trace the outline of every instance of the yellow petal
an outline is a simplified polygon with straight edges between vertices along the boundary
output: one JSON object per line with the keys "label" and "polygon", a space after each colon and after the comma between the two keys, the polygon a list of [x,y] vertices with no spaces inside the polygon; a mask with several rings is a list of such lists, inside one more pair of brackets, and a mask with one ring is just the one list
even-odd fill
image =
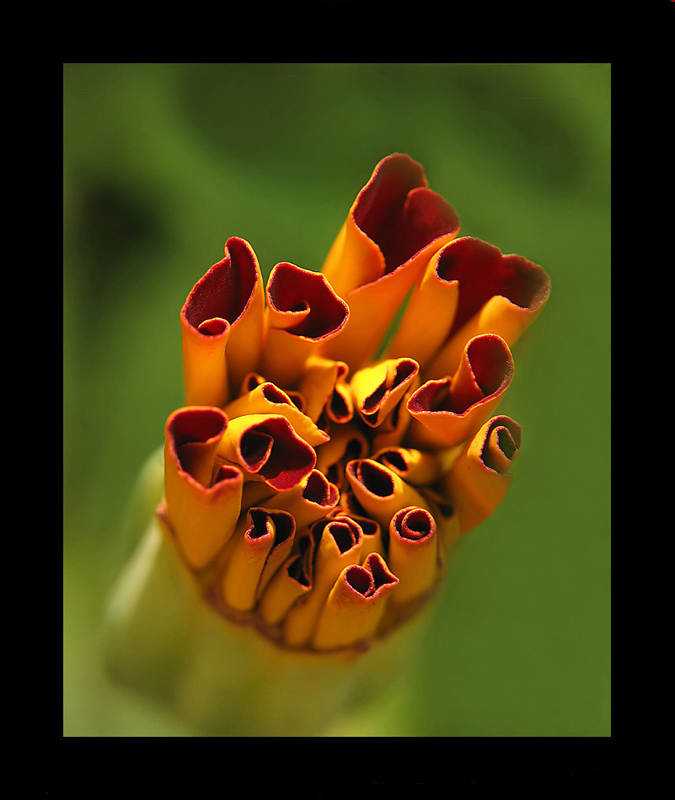
{"label": "yellow petal", "polygon": [[257,610],[262,620],[269,626],[276,626],[280,624],[289,610],[297,601],[311,590],[313,578],[313,566],[314,542],[310,535],[300,537],[298,544],[298,553],[289,556],[272,577],[262,592],[258,603]]}
{"label": "yellow petal", "polygon": [[352,460],[347,466],[346,476],[355,498],[369,516],[376,520],[387,531],[390,520],[401,507],[418,506],[428,509],[428,505],[420,493],[412,486],[408,484],[397,474],[383,465],[371,459],[366,458]]}
{"label": "yellow petal", "polygon": [[312,646],[318,650],[329,650],[354,646],[369,639],[375,633],[386,607],[387,600],[397,587],[398,579],[388,568],[386,563],[380,555],[373,553],[364,560],[362,566],[352,565],[342,571],[331,590],[321,611],[313,637]]}
{"label": "yellow petal", "polygon": [[234,541],[227,554],[227,563],[222,574],[221,585],[222,593],[226,606],[237,611],[249,611],[254,607],[258,594],[262,575],[271,555],[276,550],[274,569],[271,563],[266,578],[267,582],[291,551],[295,529],[295,524],[291,515],[284,511],[270,511],[259,508],[253,508],[248,510],[240,532],[233,537]]}
{"label": "yellow petal", "polygon": [[224,406],[247,372],[256,368],[261,352],[264,329],[264,293],[260,269],[254,252],[246,241],[232,236],[225,245],[225,258],[213,265],[194,287],[187,298],[180,315],[186,405],[201,405]]}
{"label": "yellow petal", "polygon": [[467,445],[444,480],[445,492],[459,515],[461,534],[467,533],[491,515],[505,496],[512,480],[508,470],[520,447],[521,439],[521,427],[508,416],[501,415],[493,418],[484,424]]}
{"label": "yellow petal", "polygon": [[301,530],[328,514],[330,510],[336,507],[339,500],[339,492],[337,487],[327,480],[323,473],[315,469],[298,486],[286,491],[278,492],[265,499],[261,505],[267,508],[282,509],[290,513],[295,520],[297,529]]}
{"label": "yellow petal", "polygon": [[301,376],[307,359],[316,352],[320,345],[339,335],[343,329],[349,316],[349,307],[335,292],[324,275],[285,262],[276,265],[270,275],[267,285],[267,334],[261,368],[262,374],[279,385],[291,388]]}
{"label": "yellow petal", "polygon": [[176,411],[168,419],[165,430],[165,504],[163,514],[175,537],[179,549],[186,561],[194,568],[199,569],[207,565],[226,543],[234,531],[240,511],[243,482],[243,474],[236,466],[226,465],[216,468],[213,479],[216,451],[227,427],[227,418],[220,409],[205,407],[186,407]]}
{"label": "yellow petal", "polygon": [[463,356],[453,377],[427,381],[415,393],[408,402],[408,411],[414,420],[409,429],[409,441],[419,447],[450,447],[468,439],[493,412],[501,401],[513,377],[513,361],[509,348],[502,338],[493,334],[483,334],[469,341],[464,349]]}
{"label": "yellow petal", "polygon": [[459,282],[455,280],[448,280],[446,267],[450,261],[442,256],[446,252],[447,246],[433,256],[427,265],[420,282],[415,287],[399,324],[385,352],[386,358],[394,358],[406,356],[417,361],[422,371],[446,340],[452,327],[457,307],[459,294]]}
{"label": "yellow petal", "polygon": [[315,423],[325,410],[329,419],[342,423],[348,422],[353,417],[353,408],[351,395],[346,384],[346,379],[349,369],[346,363],[323,358],[312,354],[307,360],[298,383],[298,391],[305,400],[305,412]]}
{"label": "yellow petal", "polygon": [[413,506],[400,509],[392,518],[389,527],[389,542],[388,563],[392,571],[399,578],[399,584],[391,599],[392,604],[402,605],[429,592],[434,586],[439,576],[440,562],[436,521],[428,510]]}
{"label": "yellow petal", "polygon": [[327,433],[319,429],[315,423],[295,405],[288,394],[271,382],[264,382],[226,405],[224,410],[229,419],[252,414],[278,414],[284,416],[291,424],[296,433],[310,445],[315,447],[328,441],[329,437]]}
{"label": "yellow petal", "polygon": [[379,427],[394,410],[418,375],[418,363],[408,358],[382,360],[371,366],[361,369],[354,374],[349,384],[354,400],[354,405],[362,420],[371,428]]}
{"label": "yellow petal", "polygon": [[433,377],[453,373],[468,341],[478,335],[491,332],[501,336],[509,345],[513,344],[544,308],[550,293],[550,279],[541,267],[517,255],[503,255],[497,247],[472,237],[461,237],[447,245],[439,257],[444,263],[445,280],[458,283],[458,303],[452,327],[445,342],[431,362],[425,365],[424,374]]}
{"label": "yellow petal", "polygon": [[408,483],[417,486],[424,486],[434,483],[441,473],[442,463],[440,457],[436,452],[424,451],[415,448],[393,447],[385,447],[374,453],[373,460],[378,461],[395,473]]}
{"label": "yellow petal", "polygon": [[247,477],[264,481],[276,491],[291,489],[299,484],[309,475],[316,463],[316,454],[312,447],[297,435],[289,421],[284,416],[275,414],[249,414],[230,420],[217,449],[217,456],[227,462],[237,464],[246,473]]}
{"label": "yellow petal", "polygon": [[312,636],[319,614],[332,587],[343,568],[359,562],[361,552],[362,534],[360,527],[348,517],[340,517],[316,522],[312,529],[312,535],[318,538],[314,567],[313,585],[310,592],[290,608],[283,623],[284,642],[290,647],[301,647],[308,644]]}
{"label": "yellow petal", "polygon": [[454,211],[444,199],[429,189],[422,167],[405,154],[394,154],[382,160],[376,167],[369,181],[358,195],[329,253],[322,270],[337,292],[349,303],[350,317],[341,336],[322,345],[321,353],[327,357],[346,361],[353,370],[364,366],[378,350],[397,311],[432,255],[456,236],[459,229],[459,221]]}

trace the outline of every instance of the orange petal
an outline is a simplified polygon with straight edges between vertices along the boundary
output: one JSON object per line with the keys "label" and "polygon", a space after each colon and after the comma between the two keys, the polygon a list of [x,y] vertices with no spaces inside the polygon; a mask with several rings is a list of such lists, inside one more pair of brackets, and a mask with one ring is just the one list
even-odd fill
{"label": "orange petal", "polygon": [[225,245],[225,258],[213,265],[194,287],[187,298],[180,314],[186,405],[203,405],[224,406],[233,391],[237,389],[246,373],[256,368],[261,353],[264,319],[264,294],[261,273],[255,253],[246,241],[232,236]]}
{"label": "orange petal", "polygon": [[323,473],[315,469],[299,485],[290,490],[276,493],[263,501],[262,506],[272,509],[282,509],[290,513],[295,520],[297,529],[301,530],[321,518],[327,515],[330,510],[336,507],[339,500],[339,491],[337,487],[326,479]]}
{"label": "orange petal", "polygon": [[361,458],[366,456],[370,449],[370,444],[363,432],[355,424],[349,423],[342,425],[329,426],[330,441],[316,449],[317,461],[316,468],[326,475],[328,479],[341,489],[344,482],[344,469],[349,461],[355,458]]}
{"label": "orange petal", "polygon": [[270,580],[276,570],[290,553],[295,531],[295,524],[292,516],[284,511],[270,511],[259,508],[253,508],[248,510],[242,526],[243,530],[231,538],[236,540],[228,547],[227,560],[221,579],[221,585],[223,598],[227,606],[238,611],[250,611],[254,606],[259,593],[263,571],[267,568],[266,582]]}
{"label": "orange petal", "polygon": [[548,300],[551,280],[541,267],[517,255],[503,255],[497,247],[472,237],[461,237],[447,245],[439,256],[439,263],[446,281],[458,283],[458,303],[451,330],[437,354],[425,368],[425,374],[433,377],[452,373],[456,368],[466,343],[477,335],[488,332],[497,333],[511,346],[539,314]]}
{"label": "orange petal", "polygon": [[362,533],[360,526],[349,517],[341,516],[334,519],[321,520],[312,526],[312,535],[317,540],[312,590],[300,601],[295,603],[286,615],[283,626],[284,642],[291,647],[303,647],[310,641],[320,612],[332,587],[342,570],[347,566],[358,563],[361,551]]}
{"label": "orange petal", "polygon": [[274,383],[264,382],[225,406],[224,410],[230,420],[240,416],[254,414],[278,414],[286,417],[298,435],[314,448],[330,440],[328,434],[318,428],[314,422],[295,405],[287,393],[277,387]]}
{"label": "orange petal", "polygon": [[372,553],[363,562],[362,566],[352,565],[345,568],[340,574],[331,590],[321,611],[312,640],[313,647],[318,650],[329,650],[353,646],[368,639],[375,633],[386,607],[387,599],[397,587],[398,579],[388,568],[383,558],[378,554]]}
{"label": "orange petal", "polygon": [[262,592],[258,604],[257,609],[263,621],[270,626],[278,625],[284,618],[291,607],[311,590],[313,578],[313,560],[315,543],[310,535],[301,536],[298,542],[298,552],[287,559],[272,577]]}
{"label": "orange petal", "polygon": [[307,359],[301,376],[298,382],[298,391],[305,400],[305,412],[315,423],[325,411],[328,418],[335,422],[344,423],[348,422],[353,416],[353,410],[352,399],[346,383],[346,379],[349,369],[346,363],[312,355]]}
{"label": "orange petal", "polygon": [[453,377],[427,381],[415,393],[408,402],[408,410],[415,421],[408,431],[410,441],[420,447],[450,447],[468,439],[494,411],[511,382],[514,370],[512,357],[506,342],[495,334],[483,334],[469,341],[464,350],[462,358]]}
{"label": "orange petal", "polygon": [[395,409],[418,376],[418,363],[410,358],[402,358],[381,361],[371,366],[363,368],[354,374],[349,384],[353,396],[355,408],[364,422],[371,428],[378,427]]}
{"label": "orange petal", "polygon": [[492,418],[482,426],[465,448],[444,480],[445,492],[459,515],[461,534],[467,533],[492,514],[507,493],[511,480],[508,470],[520,447],[521,441],[521,427],[508,416],[501,415]]}
{"label": "orange petal", "polygon": [[178,547],[189,565],[198,569],[207,565],[233,534],[240,511],[243,481],[243,474],[237,467],[224,465],[216,469],[212,480],[216,450],[227,428],[227,418],[220,409],[205,407],[186,407],[176,411],[168,419],[165,430],[165,519],[175,535]]}
{"label": "orange petal", "polygon": [[392,518],[389,527],[389,543],[388,564],[399,579],[399,585],[392,597],[392,604],[400,605],[427,593],[435,584],[439,576],[440,567],[436,521],[428,510],[414,506],[400,509]]}
{"label": "orange petal", "polygon": [[441,461],[437,453],[412,448],[394,447],[384,447],[377,452],[371,457],[398,475],[409,484],[420,486],[424,486],[434,483],[441,473]]}
{"label": "orange petal", "polygon": [[280,385],[292,386],[301,375],[306,361],[317,349],[319,345],[337,336],[343,329],[349,316],[349,307],[335,292],[322,273],[302,269],[290,263],[280,263],[275,266],[270,275],[267,285],[267,318],[268,326],[261,371],[267,378]]}
{"label": "orange petal", "polygon": [[249,479],[254,478],[265,482],[277,491],[291,489],[299,484],[309,475],[316,463],[316,455],[314,449],[297,435],[289,421],[284,416],[271,414],[252,414],[242,416],[230,421],[218,446],[217,456],[222,460],[239,465]]}
{"label": "orange petal", "polygon": [[372,459],[365,458],[352,460],[347,466],[346,475],[351,489],[355,498],[369,516],[376,520],[387,531],[390,521],[399,508],[416,505],[428,509],[428,505],[417,490],[399,477],[396,473]]}
{"label": "orange petal", "polygon": [[395,153],[382,160],[376,167],[369,181],[358,195],[329,253],[322,270],[339,294],[345,298],[350,308],[350,318],[341,336],[323,345],[320,352],[328,357],[346,361],[353,370],[363,366],[379,348],[393,318],[409,290],[432,255],[458,234],[459,222],[456,213],[442,197],[429,189],[422,166],[406,155]]}
{"label": "orange petal", "polygon": [[386,357],[393,358],[405,356],[415,359],[423,370],[447,339],[454,321],[459,297],[459,281],[448,279],[447,265],[449,260],[442,257],[449,244],[433,256],[426,267],[420,282],[416,286],[407,304],[399,324],[385,352]]}

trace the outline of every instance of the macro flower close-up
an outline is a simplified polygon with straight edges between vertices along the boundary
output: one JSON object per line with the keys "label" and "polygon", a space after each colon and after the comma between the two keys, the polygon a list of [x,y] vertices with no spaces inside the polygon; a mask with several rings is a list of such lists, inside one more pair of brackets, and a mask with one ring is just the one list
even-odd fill
{"label": "macro flower close-up", "polygon": [[[582,216],[582,198],[595,187],[586,163],[535,101],[522,124],[488,89],[515,81],[508,91],[517,101],[529,84],[562,88],[569,65],[513,70],[497,65],[409,65],[412,74],[430,80],[418,103],[424,125],[407,119],[395,136],[384,103],[367,146],[342,143],[336,132],[305,161],[282,123],[295,126],[295,115],[280,101],[269,119],[237,89],[236,75],[272,104],[275,86],[291,88],[313,134],[335,113],[307,87],[332,75],[346,108],[377,84],[380,67],[317,65],[68,65],[67,108],[92,143],[109,136],[107,163],[66,150],[66,206],[81,208],[82,222],[66,226],[66,253],[79,253],[84,265],[67,291],[66,384],[79,387],[65,398],[71,470],[65,484],[68,526],[74,531],[66,548],[66,705],[70,735],[271,736],[602,734],[605,701],[576,700],[575,674],[588,674],[586,697],[603,696],[602,642],[585,631],[603,631],[602,530],[588,537],[603,490],[583,489],[603,429],[592,421],[600,396],[582,376],[598,379],[602,340],[585,329],[584,290],[596,299],[588,229],[571,224]],[[467,109],[454,130],[455,156],[431,120],[443,117],[446,78]],[[113,111],[94,106],[97,86],[130,111],[114,134],[102,132]],[[226,129],[218,102],[226,96],[241,100],[241,117]],[[277,121],[283,159],[254,144],[274,140],[262,121]],[[503,122],[502,140],[486,116],[469,114],[478,96]],[[96,677],[76,682],[86,671],[76,653],[96,647]],[[554,155],[569,153],[568,167],[577,182],[557,171]],[[413,109],[416,90],[401,81],[397,90]],[[143,125],[134,115],[141,107],[162,125]],[[581,258],[574,281],[565,274],[576,253]],[[359,90],[345,80],[351,70],[366,81]],[[381,65],[381,76],[406,74],[405,69]],[[117,470],[123,478],[114,493],[107,477]],[[96,603],[80,602],[98,581]],[[76,626],[90,614],[94,634]]]}
{"label": "macro flower close-up", "polygon": [[394,154],[382,159],[355,201],[320,273],[282,261],[273,268],[265,288],[254,249],[243,238],[228,238],[224,256],[193,287],[180,314],[186,404],[170,416],[165,429],[165,495],[159,513],[168,540],[175,546],[206,602],[225,617],[253,627],[280,646],[314,651],[365,647],[410,616],[432,594],[459,539],[495,511],[510,485],[509,468],[521,445],[520,425],[495,413],[514,373],[510,346],[539,314],[549,297],[549,278],[541,267],[472,237],[458,238],[459,222],[455,209],[428,187],[423,168],[406,154]]}

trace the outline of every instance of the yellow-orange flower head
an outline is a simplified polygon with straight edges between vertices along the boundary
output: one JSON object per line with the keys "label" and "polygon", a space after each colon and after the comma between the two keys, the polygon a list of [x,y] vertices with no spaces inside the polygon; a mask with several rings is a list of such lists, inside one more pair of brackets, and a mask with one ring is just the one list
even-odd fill
{"label": "yellow-orange flower head", "polygon": [[236,236],[227,240],[224,256],[193,287],[180,314],[186,404],[171,414],[165,426],[165,495],[158,512],[165,530],[207,603],[232,622],[251,626],[283,647],[318,652],[360,650],[417,612],[437,587],[456,542],[495,511],[510,485],[509,468],[521,445],[520,425],[495,411],[512,381],[514,365],[510,347],[541,311],[549,296],[549,278],[541,267],[473,237],[458,237],[459,219],[450,205],[428,187],[422,167],[406,155],[394,154],[382,160],[354,202],[320,272],[281,262],[272,269],[266,287],[251,244]]}

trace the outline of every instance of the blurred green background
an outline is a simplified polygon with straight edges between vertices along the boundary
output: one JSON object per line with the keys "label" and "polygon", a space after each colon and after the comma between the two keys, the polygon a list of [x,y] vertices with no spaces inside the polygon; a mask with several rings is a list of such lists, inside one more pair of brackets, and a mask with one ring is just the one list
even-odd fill
{"label": "blurred green background", "polygon": [[606,737],[610,729],[610,65],[575,63],[513,64],[76,64],[64,64],[63,104],[64,114],[64,735],[69,736],[189,736],[195,733],[168,713],[110,683],[100,665],[100,625],[105,599],[132,546],[121,532],[131,488],[144,461],[161,444],[166,416],[183,402],[178,313],[190,288],[221,255],[227,237],[238,235],[252,243],[265,274],[280,260],[318,270],[351,204],[380,159],[391,152],[405,152],[424,165],[431,188],[443,195],[460,214],[462,235],[474,235],[544,266],[552,279],[552,296],[547,308],[514,349],[516,377],[500,408],[523,425],[523,447],[513,467],[514,486],[495,516],[464,540],[433,617],[413,679],[390,713],[389,730],[410,735]]}

